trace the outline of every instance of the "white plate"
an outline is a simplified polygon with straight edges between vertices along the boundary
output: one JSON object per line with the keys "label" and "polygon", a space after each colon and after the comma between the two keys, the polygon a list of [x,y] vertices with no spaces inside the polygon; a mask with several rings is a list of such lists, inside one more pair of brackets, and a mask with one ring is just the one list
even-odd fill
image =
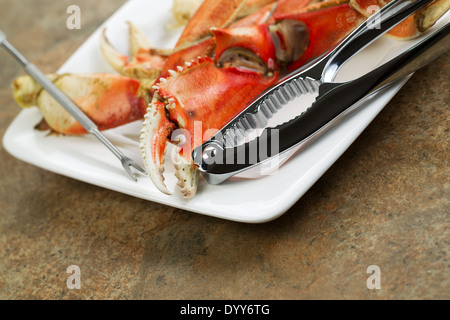
{"label": "white plate", "polygon": [[[9,127],[4,137],[3,142],[6,150],[19,159],[47,170],[92,184],[140,198],[202,214],[235,221],[250,223],[261,223],[275,219],[284,213],[301,198],[304,194],[345,151],[398,91],[405,81],[379,94],[368,103],[366,103],[339,125],[284,164],[276,173],[258,179],[238,178],[218,186],[208,185],[202,178],[198,193],[193,200],[185,200],[178,194],[171,196],[164,195],[156,189],[148,178],[141,178],[138,183],[131,181],[124,172],[119,161],[92,136],[76,137],[48,136],[44,133],[35,131],[32,127],[42,119],[39,111],[35,108],[22,111]],[[98,43],[101,31],[104,27],[108,27],[108,34],[114,45],[126,54],[128,47],[126,21],[133,21],[144,31],[155,46],[169,48],[174,44],[181,30],[168,31],[166,27],[171,21],[170,9],[172,1],[142,0],[133,0],[128,2],[119,10],[83,44],[58,72],[114,72],[101,57]],[[358,75],[370,69],[409,46],[414,42],[397,42],[383,38],[360,54],[342,72],[342,80],[355,77],[354,70],[358,70]],[[104,133],[122,150],[142,165],[138,144],[141,122],[136,122]],[[174,190],[175,181],[170,164],[166,164],[167,169],[166,174],[168,185]],[[448,21],[448,14],[441,21]]]}

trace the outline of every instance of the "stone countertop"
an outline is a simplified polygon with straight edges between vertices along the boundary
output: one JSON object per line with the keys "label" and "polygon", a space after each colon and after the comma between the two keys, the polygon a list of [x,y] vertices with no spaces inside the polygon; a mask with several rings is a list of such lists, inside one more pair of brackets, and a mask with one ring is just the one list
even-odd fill
{"label": "stone countertop", "polygon": [[[0,147],[0,299],[342,299],[450,299],[449,165],[450,57],[447,53],[431,65],[417,72],[358,139],[319,181],[283,216],[269,223],[252,225],[227,221],[187,212],[107,190],[45,171],[17,160]],[[102,22],[123,4],[125,0],[74,1],[32,0],[2,0],[0,4],[0,28],[4,30],[12,43],[45,72],[56,71]],[[11,122],[20,111],[12,98],[9,86],[14,78],[23,74],[21,68],[4,52],[0,50],[0,133],[2,137]],[[67,6],[78,4],[82,11],[82,30],[66,29]],[[81,290],[69,290],[66,285],[67,269],[71,264],[81,267]],[[381,269],[381,290],[367,289],[367,268],[373,264]]]}

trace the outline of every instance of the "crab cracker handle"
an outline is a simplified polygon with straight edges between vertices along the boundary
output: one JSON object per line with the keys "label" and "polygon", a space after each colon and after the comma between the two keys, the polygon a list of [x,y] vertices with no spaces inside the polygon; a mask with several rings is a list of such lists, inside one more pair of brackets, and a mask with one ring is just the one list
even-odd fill
{"label": "crab cracker handle", "polygon": [[[266,100],[278,91],[289,102],[293,97],[285,87],[298,80],[301,83],[309,90],[315,90],[321,83],[333,81],[342,66],[355,55],[373,42],[396,25],[401,22],[417,10],[431,2],[433,0],[393,0],[370,17],[352,32],[333,49],[320,57],[299,68],[283,78],[275,85],[263,92],[247,105],[246,109],[224,126],[219,133],[203,144],[202,148],[206,149],[208,144],[214,141],[221,140],[228,130],[236,126],[237,123],[241,121],[241,117],[247,114],[255,114],[261,111],[261,106],[265,104]],[[198,158],[200,157],[201,150],[198,148],[193,155]],[[201,159],[196,160],[197,165],[201,163]],[[280,109],[282,105],[275,106]]]}
{"label": "crab cracker handle", "polygon": [[[359,78],[345,83],[324,83],[320,89],[326,94],[320,94],[317,100],[307,112],[285,124],[277,127],[279,139],[279,153],[286,151],[313,137],[329,126],[334,124],[334,120],[339,120],[339,116],[371,97],[377,92],[388,85],[400,80],[428,64],[450,49],[450,22],[433,33],[417,44],[381,66]],[[261,135],[260,144],[267,145],[271,138],[269,133]]]}
{"label": "crab cracker handle", "polygon": [[[259,137],[249,142],[233,148],[223,148],[214,141],[210,144],[214,149],[214,159],[220,159],[219,163],[203,163],[201,170],[210,184],[218,184],[243,171],[272,159],[276,156],[318,138],[330,128],[342,121],[342,116],[347,112],[356,108],[363,102],[371,98],[373,94],[385,87],[396,82],[428,64],[450,49],[450,22],[446,25],[403,53],[369,73],[357,79],[343,83],[325,83],[319,88],[322,92],[316,101],[308,111],[290,121],[275,128],[266,128]],[[261,148],[266,149],[261,153]],[[272,146],[276,146],[275,151]]]}
{"label": "crab cracker handle", "polygon": [[[194,161],[199,167],[200,171],[207,177],[207,181],[211,176],[207,174],[212,168],[208,163],[213,158],[217,158],[209,153],[224,153],[228,148],[224,148],[223,134],[233,127],[236,123],[240,121],[240,116],[247,114],[254,114],[259,111],[260,107],[269,96],[296,80],[302,81],[307,79],[312,80],[317,86],[325,82],[332,82],[340,69],[347,61],[374,41],[416,11],[431,2],[431,0],[393,0],[373,15],[358,27],[338,45],[327,54],[315,62],[303,67],[287,76],[271,88],[265,91],[251,102],[243,112],[230,122],[217,134],[201,146],[196,148],[192,154]],[[228,177],[222,176],[218,181],[225,179]],[[228,176],[235,175],[230,170]]]}

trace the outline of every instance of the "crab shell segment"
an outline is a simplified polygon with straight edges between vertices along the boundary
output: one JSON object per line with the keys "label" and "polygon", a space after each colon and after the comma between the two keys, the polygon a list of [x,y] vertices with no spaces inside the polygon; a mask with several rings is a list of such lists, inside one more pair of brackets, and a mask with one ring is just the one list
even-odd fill
{"label": "crab shell segment", "polygon": [[[212,31],[216,40],[217,45],[216,50],[216,55],[221,58],[217,60],[226,62],[227,58],[223,56],[227,54],[236,58],[243,55],[247,52],[252,55],[255,55],[261,59],[269,69],[273,70],[277,68],[275,60],[276,55],[275,46],[269,44],[273,41],[273,40],[269,30],[269,25],[264,24],[251,27],[247,27],[228,29],[219,29],[213,28]],[[250,63],[256,60],[249,58],[248,60]],[[245,59],[241,61],[241,66],[245,60]],[[239,51],[237,54],[235,50]]]}
{"label": "crab shell segment", "polygon": [[212,57],[215,55],[216,43],[215,39],[212,37],[199,42],[194,45],[176,51],[171,55],[169,57],[166,64],[161,73],[159,78],[166,78],[170,76],[169,70],[178,70],[179,67],[184,67],[186,63],[190,64],[189,63],[196,60],[200,56],[207,56]]}
{"label": "crab shell segment", "polygon": [[[177,144],[179,150],[172,159],[175,165],[178,184],[184,197],[190,198],[195,195],[198,183],[197,170],[191,158],[192,150],[215,133],[240,112],[252,98],[275,83],[279,76],[279,67],[276,61],[275,51],[266,49],[267,43],[271,44],[272,38],[266,28],[261,27],[252,31],[236,29],[212,29],[217,41],[217,51],[215,59],[205,56],[187,62],[182,66],[168,72],[170,76],[160,79],[154,87],[154,97],[146,115],[141,134],[141,149],[147,172],[157,188],[167,194],[171,194],[164,182],[164,153],[167,141]],[[263,44],[263,51],[254,46],[258,43]]]}
{"label": "crab shell segment", "polygon": [[318,1],[310,0],[279,0],[277,4],[276,10],[274,11],[274,15],[276,16],[284,14],[293,14],[298,13],[304,11],[305,7],[313,5],[313,4]]}
{"label": "crab shell segment", "polygon": [[308,34],[308,41],[305,51],[301,56],[288,66],[288,70],[295,70],[315,58],[330,50],[355,29],[359,25],[363,22],[365,18],[355,10],[344,0],[334,0],[307,6],[302,12],[294,14],[281,14],[274,17],[277,21],[281,22],[287,19],[297,21],[303,23]]}
{"label": "crab shell segment", "polygon": [[205,0],[201,6],[198,9],[185,27],[177,43],[176,48],[184,48],[192,45],[198,41],[211,36],[210,28],[213,26],[221,28],[225,28],[231,25],[238,16],[239,13],[243,8],[247,0],[231,0],[227,1]]}

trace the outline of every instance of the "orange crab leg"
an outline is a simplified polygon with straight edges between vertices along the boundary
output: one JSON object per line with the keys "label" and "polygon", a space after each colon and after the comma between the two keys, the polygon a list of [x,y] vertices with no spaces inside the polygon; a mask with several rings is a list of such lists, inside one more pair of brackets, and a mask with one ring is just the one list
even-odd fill
{"label": "orange crab leg", "polygon": [[[274,83],[277,78],[273,73],[271,77],[264,77],[254,72],[232,68],[217,68],[216,64],[211,58],[201,58],[191,67],[174,78],[170,78],[166,84],[161,84],[158,94],[174,104],[170,106],[170,119],[189,132],[194,137],[194,125],[196,121],[203,123],[202,137],[206,131],[213,129],[219,129],[236,115],[249,100]],[[185,157],[191,157],[188,153]],[[202,92],[196,95],[195,92]]]}
{"label": "orange crab leg", "polygon": [[[169,71],[174,71],[180,67],[184,67],[186,63],[190,63],[199,57],[212,57],[215,55],[216,41],[213,37],[213,30],[219,28],[224,28],[233,23],[233,28],[240,25],[233,22],[242,14],[247,14],[256,10],[269,3],[276,2],[273,0],[254,0],[246,1],[240,0],[228,1],[206,0],[194,15],[186,26],[178,42],[174,51],[169,57],[164,67],[161,72],[160,77],[164,78],[169,76]],[[251,22],[243,23],[242,26],[255,25],[256,20],[252,20]],[[258,16],[258,23],[263,18]],[[263,14],[268,16],[269,11]]]}
{"label": "orange crab leg", "polygon": [[[214,10],[220,1],[213,1],[205,2],[186,27],[183,34],[177,44],[177,48],[168,59],[166,64],[161,73],[160,77],[164,78],[169,76],[169,70],[175,70],[179,67],[184,67],[186,62],[189,64],[199,57],[213,57],[216,53],[216,40],[214,37],[214,30],[223,29],[223,25],[229,25],[240,11],[253,11],[258,8],[263,4],[270,3],[265,7],[243,19],[239,20],[231,25],[231,28],[236,28],[254,26],[261,24],[266,23],[272,14],[273,0],[258,0],[248,1],[243,4],[237,6],[237,2],[231,3],[226,2],[226,7],[219,6],[222,10],[218,18]],[[230,20],[229,16],[233,16]],[[210,10],[211,5],[213,10]]]}
{"label": "orange crab leg", "polygon": [[[148,97],[138,80],[107,74],[96,74],[74,75],[67,74],[65,75],[51,76],[53,83],[71,98],[74,102],[101,130],[105,130],[120,126],[143,118],[146,112]],[[54,131],[61,134],[76,135],[87,134],[86,130],[38,84],[30,76],[24,76],[15,80],[13,84],[14,96],[17,102],[23,107],[30,107],[36,105],[40,110],[48,126]]]}
{"label": "orange crab leg", "polygon": [[[198,58],[195,62],[191,63],[183,70],[179,69],[178,73],[172,75],[165,81],[158,83],[156,94],[169,100],[169,112],[171,120],[194,135],[194,125],[195,121],[204,123],[203,132],[213,129],[218,129],[240,112],[243,106],[259,93],[275,83],[279,74],[279,68],[276,62],[276,54],[274,46],[269,44],[273,41],[266,25],[262,25],[251,28],[217,29],[211,30],[217,43],[215,60],[208,57]],[[247,63],[234,61],[246,52],[257,56],[253,59],[259,60],[252,65],[246,59]],[[239,53],[233,53],[238,47]]]}
{"label": "orange crab leg", "polygon": [[[238,70],[232,67],[228,68],[218,68],[215,61],[207,57],[196,61],[182,71],[168,78],[157,84],[158,88],[151,106],[144,122],[141,138],[141,148],[147,171],[158,189],[167,194],[171,194],[164,183],[163,171],[164,155],[167,139],[170,139],[176,122],[178,128],[183,129],[185,144],[181,143],[179,155],[175,161],[176,174],[182,193],[189,198],[195,195],[197,178],[196,169],[191,160],[191,151],[195,146],[195,142],[203,142],[206,133],[220,129],[225,123],[233,118],[251,98],[270,86],[277,80],[278,76],[272,73],[272,77],[263,77],[255,72]],[[200,132],[196,132],[198,124],[200,124]],[[166,118],[167,111],[170,119]]]}
{"label": "orange crab leg", "polygon": [[192,45],[198,41],[211,36],[210,27],[220,28],[227,28],[237,20],[248,16],[259,10],[267,5],[275,3],[277,0],[229,0],[225,1],[211,0],[205,0],[189,21],[184,30],[175,48],[183,48]]}

